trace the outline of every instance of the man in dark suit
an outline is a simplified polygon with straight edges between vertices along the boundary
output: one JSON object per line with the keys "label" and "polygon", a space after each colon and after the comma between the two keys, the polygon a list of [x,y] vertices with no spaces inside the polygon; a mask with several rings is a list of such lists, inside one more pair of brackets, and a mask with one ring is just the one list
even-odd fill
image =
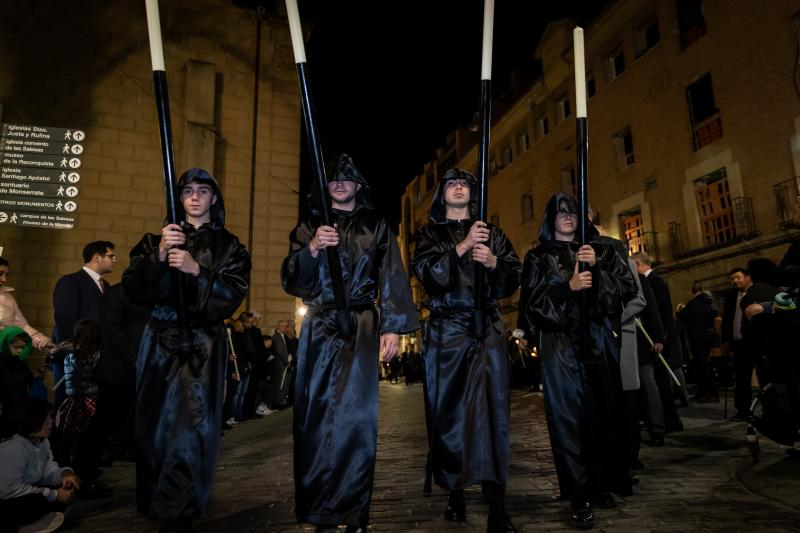
{"label": "man in dark suit", "polygon": [[[674,334],[674,324],[673,309],[669,287],[663,279],[652,270],[652,260],[645,252],[637,252],[630,257],[636,263],[637,271],[647,279],[657,302],[658,312],[664,334],[664,351],[665,359],[669,362],[669,354],[672,348],[671,344],[678,342]],[[667,433],[683,430],[683,426],[676,410],[672,386],[669,374],[662,364],[655,364],[654,370],[660,393],[665,419]]]}
{"label": "man in dark suit", "polygon": [[[102,295],[106,292],[109,286],[102,276],[113,271],[116,261],[113,242],[95,241],[86,245],[83,250],[84,266],[77,272],[63,276],[56,283],[53,294],[54,319],[55,323],[53,338],[54,342],[58,343],[73,337],[73,330],[75,322],[81,319],[100,320],[100,307]],[[63,377],[63,361],[53,361],[53,378],[56,383]],[[56,389],[54,396],[54,407],[57,411],[60,404],[65,398],[65,390],[62,385]]]}
{"label": "man in dark suit", "polygon": [[729,272],[729,278],[733,288],[725,294],[721,327],[721,337],[724,352],[733,356],[736,376],[735,397],[735,403],[736,413],[731,417],[735,420],[745,420],[751,400],[751,384],[753,364],[752,357],[744,345],[742,334],[742,326],[744,315],[741,305],[741,301],[753,284],[748,271],[743,268],[735,268]]}

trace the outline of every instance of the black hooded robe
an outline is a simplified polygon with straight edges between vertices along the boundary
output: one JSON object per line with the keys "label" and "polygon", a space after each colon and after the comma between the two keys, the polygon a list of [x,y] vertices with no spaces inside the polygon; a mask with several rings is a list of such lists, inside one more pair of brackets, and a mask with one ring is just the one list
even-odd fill
{"label": "black hooded robe", "polygon": [[471,195],[471,219],[458,221],[447,219],[444,198],[445,183],[456,178],[469,181],[471,191],[475,191],[475,178],[464,171],[453,169],[443,176],[429,212],[430,222],[417,232],[412,268],[425,289],[431,314],[424,342],[424,357],[427,405],[430,409],[430,455],[433,474],[437,484],[448,490],[457,490],[480,482],[490,482],[506,486],[510,454],[509,419],[509,374],[503,323],[496,305],[498,300],[512,295],[519,286],[521,263],[506,235],[498,228],[489,224],[490,238],[487,244],[497,258],[497,267],[488,273],[485,298],[487,318],[490,322],[486,337],[480,340],[470,335],[474,303],[475,264],[470,251],[459,258],[455,248],[467,235],[476,218],[475,195]]}
{"label": "black hooded robe", "polygon": [[339,524],[364,525],[368,523],[377,445],[378,415],[378,369],[379,335],[387,333],[403,334],[419,329],[418,317],[394,235],[385,221],[374,210],[369,202],[367,184],[348,156],[341,156],[330,180],[354,181],[363,185],[356,197],[356,206],[351,212],[332,210],[340,241],[338,247],[350,315],[355,324],[355,333],[344,338],[337,329],[335,305],[326,252],[322,249],[315,259],[307,247],[320,223],[317,219],[300,222],[291,234],[289,255],[282,264],[282,283],[285,291],[302,299],[308,308],[300,332],[294,393],[294,462],[297,518],[301,522],[329,525]]}
{"label": "black hooded robe", "polygon": [[527,331],[538,331],[546,414],[553,455],[562,496],[570,498],[575,505],[603,492],[613,492],[623,495],[631,494],[624,436],[615,431],[619,424],[615,417],[623,415],[624,407],[618,404],[615,386],[621,379],[611,373],[619,373],[618,356],[619,345],[610,326],[624,303],[637,294],[637,286],[628,267],[612,249],[597,242],[597,230],[587,221],[590,232],[590,241],[598,260],[592,270],[593,287],[589,290],[591,359],[581,358],[578,328],[578,294],[570,290],[569,281],[574,271],[578,243],[555,241],[554,222],[557,208],[564,200],[569,201],[574,213],[578,209],[574,198],[559,192],[548,202],[538,237],[539,244],[527,254],[524,262],[519,307],[519,326]]}
{"label": "black hooded robe", "polygon": [[[185,248],[199,264],[201,272],[198,276],[184,275],[184,304],[188,315],[193,352],[188,360],[179,353],[174,279],[166,262],[160,263],[158,249],[161,235],[146,234],[131,252],[131,262],[122,279],[128,297],[135,303],[154,306],[138,351],[135,424],[135,436],[137,452],[137,502],[139,511],[155,519],[195,518],[204,516],[211,495],[217,459],[228,348],[222,320],[233,314],[245,296],[249,287],[250,257],[242,244],[224,228],[224,206],[216,180],[202,169],[191,169],[182,176],[177,184],[178,190],[192,181],[211,185],[218,199],[211,209],[211,221],[198,228],[182,223],[186,238]],[[178,204],[178,220],[185,219],[185,212]]]}

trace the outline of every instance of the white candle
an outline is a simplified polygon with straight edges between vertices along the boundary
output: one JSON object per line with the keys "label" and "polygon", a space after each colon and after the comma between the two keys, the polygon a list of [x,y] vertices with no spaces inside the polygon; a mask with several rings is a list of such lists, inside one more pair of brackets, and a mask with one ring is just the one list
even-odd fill
{"label": "white candle", "polygon": [[306,59],[303,36],[298,7],[297,4],[297,0],[286,0],[286,6],[292,43],[295,60],[296,63],[305,63]]}
{"label": "white candle", "polygon": [[484,5],[483,43],[482,54],[481,80],[491,80],[492,60],[493,29],[494,7],[494,0],[485,0]]}
{"label": "white candle", "polygon": [[153,71],[165,71],[163,47],[160,24],[160,20],[158,6],[158,0],[145,0],[151,56],[152,68]]}
{"label": "white candle", "polygon": [[576,111],[578,119],[587,117],[586,88],[585,56],[584,51],[584,33],[582,27],[576,27],[573,32],[573,44],[575,75],[576,103]]}

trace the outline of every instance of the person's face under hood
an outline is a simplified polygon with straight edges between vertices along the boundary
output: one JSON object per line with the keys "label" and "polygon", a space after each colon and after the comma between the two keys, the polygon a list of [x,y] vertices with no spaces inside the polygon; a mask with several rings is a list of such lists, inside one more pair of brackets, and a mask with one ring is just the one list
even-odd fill
{"label": "person's face under hood", "polygon": [[23,330],[16,326],[8,326],[0,332],[0,352],[4,353],[11,356],[16,357],[24,361],[29,357],[32,349],[32,338]]}
{"label": "person's face under hood", "polygon": [[443,223],[447,221],[447,207],[460,209],[469,206],[469,218],[477,219],[478,208],[477,203],[477,195],[472,192],[476,190],[477,179],[470,173],[462,169],[454,168],[447,171],[441,178],[436,194],[433,199],[429,211],[429,219],[435,223]]}
{"label": "person's face under hood", "polygon": [[[578,223],[578,204],[574,197],[565,193],[556,193],[548,203],[541,224],[538,238],[539,242],[554,241],[571,241],[575,239],[579,228]],[[588,219],[585,222],[589,239],[597,238],[598,232]]]}
{"label": "person's face under hood", "polygon": [[334,207],[338,205],[343,206],[349,204],[355,200],[357,192],[361,189],[361,184],[352,181],[342,180],[337,181],[328,181],[328,191]]}
{"label": "person's face under hood", "polygon": [[224,226],[224,206],[221,193],[216,179],[203,169],[194,168],[185,172],[178,181],[177,187],[180,197],[177,212],[179,221],[185,220],[189,217],[196,219],[201,219],[207,215],[212,224]]}

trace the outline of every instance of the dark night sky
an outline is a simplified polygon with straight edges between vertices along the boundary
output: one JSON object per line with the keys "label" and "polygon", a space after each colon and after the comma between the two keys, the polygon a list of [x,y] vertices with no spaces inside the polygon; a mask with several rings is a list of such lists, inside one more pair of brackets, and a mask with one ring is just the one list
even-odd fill
{"label": "dark night sky", "polygon": [[[400,220],[400,196],[411,178],[421,172],[423,164],[434,157],[436,148],[443,145],[447,133],[467,121],[479,107],[483,0],[419,0],[400,2],[366,1],[299,0],[300,16],[313,23],[307,54],[323,151],[327,161],[343,151],[349,153],[372,186],[375,204],[394,225]],[[493,95],[500,95],[508,86],[511,69],[521,67],[531,79],[539,74],[532,57],[543,29],[550,22],[566,16],[585,25],[609,0],[566,0],[559,2],[542,2],[527,0],[498,0],[495,9],[493,64]],[[310,182],[310,169],[305,152],[301,184],[305,192]]]}

